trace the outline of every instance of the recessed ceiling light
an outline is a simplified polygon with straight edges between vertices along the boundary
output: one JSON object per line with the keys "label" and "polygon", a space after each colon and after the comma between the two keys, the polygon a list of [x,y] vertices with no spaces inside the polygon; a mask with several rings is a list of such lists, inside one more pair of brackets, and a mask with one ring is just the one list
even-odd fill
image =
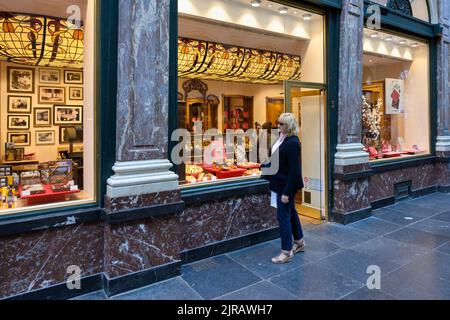
{"label": "recessed ceiling light", "polygon": [[252,7],[259,7],[261,3],[261,0],[251,0],[251,2],[250,2]]}
{"label": "recessed ceiling light", "polygon": [[308,13],[303,15],[303,19],[307,21],[310,20],[311,20],[311,14]]}
{"label": "recessed ceiling light", "polygon": [[402,46],[403,45],[407,44],[407,41],[406,40],[402,40],[399,42]]}
{"label": "recessed ceiling light", "polygon": [[271,8],[272,6],[272,4],[268,4],[268,7]]}
{"label": "recessed ceiling light", "polygon": [[296,14],[299,12],[295,11],[292,13]]}
{"label": "recessed ceiling light", "polygon": [[286,14],[288,12],[288,8],[286,7],[283,7],[279,8],[279,13],[282,14]]}
{"label": "recessed ceiling light", "polygon": [[372,35],[371,33],[371,38],[377,38],[378,37],[378,33],[373,33]]}
{"label": "recessed ceiling light", "polygon": [[418,43],[415,43],[411,44],[411,47],[415,48],[418,47]]}
{"label": "recessed ceiling light", "polygon": [[369,63],[372,63],[374,61],[371,59],[369,59]]}
{"label": "recessed ceiling light", "polygon": [[389,36],[384,39],[387,41],[392,41],[393,39],[393,37],[391,36]]}

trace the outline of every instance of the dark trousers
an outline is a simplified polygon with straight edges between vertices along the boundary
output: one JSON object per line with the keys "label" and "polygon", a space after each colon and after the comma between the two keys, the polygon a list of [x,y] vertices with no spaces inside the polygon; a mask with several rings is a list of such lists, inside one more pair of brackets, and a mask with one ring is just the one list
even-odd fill
{"label": "dark trousers", "polygon": [[295,207],[295,196],[290,196],[288,204],[284,204],[281,200],[281,194],[277,194],[277,217],[278,219],[281,238],[282,250],[287,251],[292,250],[293,246],[293,240],[299,240],[303,238],[303,233],[299,217]]}

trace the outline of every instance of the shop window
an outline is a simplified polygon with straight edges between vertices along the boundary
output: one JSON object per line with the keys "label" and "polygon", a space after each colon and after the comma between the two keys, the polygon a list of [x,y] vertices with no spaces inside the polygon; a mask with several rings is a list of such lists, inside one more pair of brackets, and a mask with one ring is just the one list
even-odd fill
{"label": "shop window", "polygon": [[95,140],[94,113],[94,36],[95,0],[60,1],[40,0],[20,0],[0,4],[0,187],[0,215],[55,208],[95,202],[95,168],[94,146]]}
{"label": "shop window", "polygon": [[429,13],[428,0],[372,0],[370,1],[389,8],[394,11],[428,22],[429,22],[430,18]]}
{"label": "shop window", "polygon": [[414,157],[430,153],[430,139],[429,58],[429,48],[428,43],[402,36],[366,29],[364,35],[363,84],[362,107],[363,120],[362,141],[372,161],[379,161]]}
{"label": "shop window", "polygon": [[[270,1],[230,0],[178,0],[179,35],[178,43],[178,129],[185,129],[189,138],[183,150],[184,161],[179,167],[180,183],[186,186],[217,183],[225,181],[260,178],[260,152],[252,160],[250,154],[253,150],[270,149],[270,138],[259,140],[262,130],[270,136],[272,129],[276,129],[278,116],[285,110],[284,90],[285,80],[324,83],[324,20],[322,15]],[[256,140],[249,137],[248,132],[256,133]],[[232,141],[232,148],[227,148],[227,141]],[[212,154],[204,155],[212,149]]]}

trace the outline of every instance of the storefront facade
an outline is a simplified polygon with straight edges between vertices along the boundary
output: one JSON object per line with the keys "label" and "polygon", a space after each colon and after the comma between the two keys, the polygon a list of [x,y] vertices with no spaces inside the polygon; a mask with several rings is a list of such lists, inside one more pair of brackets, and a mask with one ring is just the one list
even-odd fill
{"label": "storefront facade", "polygon": [[[53,34],[51,51],[25,57],[12,50],[1,49],[1,140],[6,199],[15,197],[13,206],[6,204],[0,211],[0,298],[67,298],[103,288],[111,295],[179,275],[183,264],[279,237],[276,216],[271,206],[267,182],[259,178],[258,158],[222,164],[227,172],[241,172],[233,177],[222,172],[214,152],[214,167],[199,165],[207,162],[202,152],[197,160],[196,146],[207,147],[227,138],[226,129],[243,131],[274,126],[279,112],[294,112],[301,123],[302,159],[306,187],[298,197],[302,212],[315,218],[347,224],[370,216],[372,210],[408,198],[435,192],[450,192],[450,100],[449,48],[450,2],[446,0],[431,1],[376,1],[348,0],[274,1],[169,0],[79,1],[83,27],[66,27],[53,17],[66,17],[64,5],[51,11],[43,0],[39,9],[25,2],[0,8],[2,49],[12,42],[35,43],[43,28]],[[190,141],[180,149],[191,155],[188,164],[177,160],[180,137],[178,129],[183,129]],[[20,170],[20,151],[8,151],[22,148],[35,156],[28,164],[36,168]],[[81,271],[81,289],[68,290],[67,282],[77,269]],[[64,51],[55,49],[57,42],[61,48],[66,38],[52,32],[63,30],[70,40]],[[252,152],[252,137],[242,141],[244,156]],[[19,37],[14,34],[31,26],[34,31]],[[83,55],[71,50],[82,40]],[[239,141],[231,154],[239,155]],[[37,200],[45,192],[53,197]],[[13,173],[20,179],[15,187]],[[45,184],[43,172],[50,172]],[[23,183],[35,179],[42,183]]]}

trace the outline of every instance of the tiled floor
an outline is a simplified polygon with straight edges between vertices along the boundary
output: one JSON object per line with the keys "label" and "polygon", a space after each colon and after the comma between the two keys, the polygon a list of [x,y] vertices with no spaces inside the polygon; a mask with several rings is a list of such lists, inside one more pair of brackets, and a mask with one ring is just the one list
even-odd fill
{"label": "tiled floor", "polygon": [[[315,299],[375,300],[418,299],[450,299],[450,194],[438,193],[374,211],[373,217],[345,226],[332,223],[319,224],[315,221],[307,218],[302,219],[307,247],[306,253],[298,253],[290,264],[274,265],[269,260],[279,252],[279,239],[183,266],[182,276],[113,297],[109,299],[182,300],[211,299],[242,300],[292,300]],[[377,266],[381,272],[380,289],[370,290],[366,284],[371,274],[367,273],[369,266]],[[107,299],[103,292],[96,292],[77,299]]]}

